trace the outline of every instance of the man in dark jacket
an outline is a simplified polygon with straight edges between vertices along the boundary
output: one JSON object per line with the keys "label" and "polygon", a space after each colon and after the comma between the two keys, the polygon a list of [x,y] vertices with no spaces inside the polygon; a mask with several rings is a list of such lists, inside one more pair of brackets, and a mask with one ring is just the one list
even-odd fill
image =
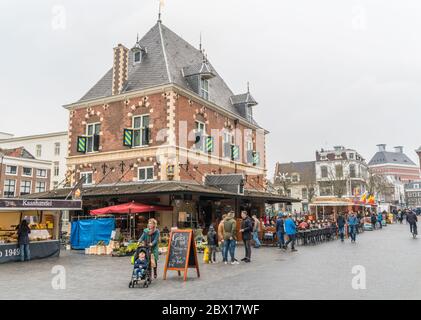
{"label": "man in dark jacket", "polygon": [[371,216],[371,223],[374,231],[376,228],[376,226],[377,218],[374,212],[373,212]]}
{"label": "man in dark jacket", "polygon": [[338,232],[342,243],[343,241],[344,243],[344,230],[346,223],[346,221],[342,213],[340,214],[339,215],[337,221]]}
{"label": "man in dark jacket", "polygon": [[243,261],[247,263],[251,261],[251,243],[253,227],[253,224],[251,220],[246,211],[242,211],[241,214],[242,219],[240,232],[242,233],[242,236],[245,248],[245,257],[240,261]]}
{"label": "man in dark jacket", "polygon": [[414,211],[410,210],[407,212],[406,219],[410,226],[410,232],[415,235],[417,235],[417,217]]}
{"label": "man in dark jacket", "polygon": [[279,248],[283,248],[285,244],[284,236],[285,232],[284,227],[284,215],[281,213],[279,213],[276,222],[276,234],[277,232],[278,242]]}
{"label": "man in dark jacket", "polygon": [[31,231],[26,220],[22,220],[22,221],[17,228],[18,242],[18,243],[20,250],[21,262],[25,261],[25,255],[28,262],[30,259],[29,238],[29,233],[31,233]]}

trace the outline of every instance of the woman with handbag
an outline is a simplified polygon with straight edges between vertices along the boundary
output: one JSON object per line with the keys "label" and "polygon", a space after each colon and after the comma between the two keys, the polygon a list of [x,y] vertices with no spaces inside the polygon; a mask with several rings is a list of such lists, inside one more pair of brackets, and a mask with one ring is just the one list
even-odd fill
{"label": "woman with handbag", "polygon": [[139,240],[140,243],[144,243],[150,247],[152,252],[151,257],[151,265],[153,269],[154,274],[154,278],[157,278],[157,265],[159,257],[159,241],[160,233],[157,227],[157,222],[154,218],[148,220],[148,227],[144,230],[142,235]]}

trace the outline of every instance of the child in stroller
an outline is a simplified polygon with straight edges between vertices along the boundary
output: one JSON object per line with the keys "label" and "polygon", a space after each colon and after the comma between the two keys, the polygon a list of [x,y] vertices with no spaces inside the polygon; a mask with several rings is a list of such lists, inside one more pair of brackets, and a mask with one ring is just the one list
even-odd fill
{"label": "child in stroller", "polygon": [[143,280],[143,287],[148,287],[151,282],[151,268],[150,249],[149,247],[139,246],[136,251],[134,256],[132,258],[132,263],[134,266],[132,274],[130,283],[129,284],[129,288],[134,288],[135,285],[140,285]]}

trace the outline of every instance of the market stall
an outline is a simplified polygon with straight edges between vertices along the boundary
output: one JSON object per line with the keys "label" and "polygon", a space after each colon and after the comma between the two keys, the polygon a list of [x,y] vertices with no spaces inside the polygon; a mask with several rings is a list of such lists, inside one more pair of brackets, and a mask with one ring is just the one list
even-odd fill
{"label": "market stall", "polygon": [[82,201],[52,200],[6,199],[0,199],[0,264],[2,263],[20,260],[20,250],[18,246],[17,235],[17,228],[23,219],[27,221],[32,233],[29,234],[30,244],[31,259],[40,259],[49,257],[58,256],[60,252],[60,224],[62,211],[79,210],[82,208]]}

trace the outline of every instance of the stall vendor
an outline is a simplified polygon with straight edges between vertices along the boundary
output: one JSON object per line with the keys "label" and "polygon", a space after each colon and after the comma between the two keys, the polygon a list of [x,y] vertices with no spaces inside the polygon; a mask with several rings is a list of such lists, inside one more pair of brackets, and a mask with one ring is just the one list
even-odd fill
{"label": "stall vendor", "polygon": [[153,219],[149,219],[147,228],[143,230],[143,233],[139,240],[140,243],[144,243],[149,246],[150,246],[154,259],[151,259],[151,264],[153,268],[154,274],[154,278],[157,278],[157,266],[159,255],[159,241],[160,233],[157,227],[157,222],[156,220],[152,218]]}
{"label": "stall vendor", "polygon": [[29,261],[30,259],[29,238],[29,233],[31,233],[31,231],[28,225],[27,220],[22,220],[18,227],[15,229],[17,229],[18,239],[18,244],[20,249],[20,253],[21,261]]}

